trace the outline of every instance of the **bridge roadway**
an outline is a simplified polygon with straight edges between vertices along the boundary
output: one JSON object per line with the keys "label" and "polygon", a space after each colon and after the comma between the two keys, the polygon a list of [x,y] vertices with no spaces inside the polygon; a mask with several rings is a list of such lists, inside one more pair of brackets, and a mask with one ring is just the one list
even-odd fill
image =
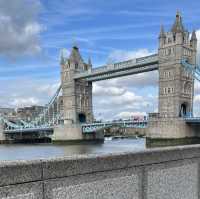
{"label": "bridge roadway", "polygon": [[146,128],[147,124],[148,124],[148,120],[136,121],[130,120],[127,120],[123,121],[118,121],[112,122],[108,121],[108,122],[99,123],[83,124],[82,127],[82,132],[85,133],[92,133],[99,130],[111,127],[116,127],[114,126],[125,128]]}
{"label": "bridge roadway", "polygon": [[53,127],[43,127],[37,128],[37,127],[35,128],[26,128],[16,129],[4,130],[5,135],[6,134],[10,134],[23,133],[31,133],[46,132],[52,132],[53,135]]}
{"label": "bridge roadway", "polygon": [[185,118],[186,123],[193,124],[200,124],[200,117],[187,117],[189,118]]}
{"label": "bridge roadway", "polygon": [[[148,122],[147,120],[140,121],[136,121],[128,120],[127,121],[123,121],[109,122],[111,121],[101,123],[81,124],[83,133],[93,133],[98,130],[103,129],[114,126],[118,126],[127,128],[134,127],[141,128],[145,128]],[[46,126],[44,127],[26,128],[10,129],[8,129],[4,130],[4,133],[8,135],[14,134],[18,134],[22,133],[27,134],[32,134],[40,132],[41,134],[42,132],[46,133],[48,132],[53,134],[53,129],[55,129],[51,126],[47,127]]]}
{"label": "bridge roadway", "polygon": [[[82,133],[86,134],[89,133],[93,133],[99,130],[105,129],[110,127],[114,127],[131,128],[146,128],[148,124],[148,119],[144,120],[138,121],[129,120],[119,121],[110,121],[98,123],[89,123],[81,124],[82,129]],[[21,133],[26,134],[34,134],[41,133],[39,134],[45,133],[50,134],[48,135],[53,134],[53,132],[54,128],[51,126],[43,126],[45,127],[26,128],[8,129],[4,130],[4,132],[6,135],[19,134]],[[186,123],[194,125],[196,124],[199,125],[200,123],[200,117],[186,117],[185,120]]]}
{"label": "bridge roadway", "polygon": [[97,81],[109,79],[117,77],[125,76],[133,74],[137,74],[151,71],[158,70],[158,54],[154,54],[152,55],[140,58],[132,59],[127,61],[111,64],[104,66],[91,69],[90,71],[77,73],[74,77],[75,80],[80,79],[84,79],[88,81]]}

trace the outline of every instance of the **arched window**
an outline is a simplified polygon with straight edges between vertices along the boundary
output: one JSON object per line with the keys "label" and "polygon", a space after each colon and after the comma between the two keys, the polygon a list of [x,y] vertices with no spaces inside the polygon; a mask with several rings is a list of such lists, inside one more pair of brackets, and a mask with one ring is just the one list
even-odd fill
{"label": "arched window", "polygon": [[192,89],[191,87],[191,83],[190,82],[186,82],[184,85],[183,93],[184,92],[186,94],[190,94],[191,93],[191,89]]}
{"label": "arched window", "polygon": [[85,123],[86,121],[86,115],[83,113],[79,113],[78,117],[79,119],[80,124],[81,123]]}
{"label": "arched window", "polygon": [[78,63],[75,63],[75,69],[78,69]]}
{"label": "arched window", "polygon": [[173,37],[174,43],[176,40],[176,35],[174,33]]}
{"label": "arched window", "polygon": [[185,117],[187,114],[187,105],[188,104],[184,103],[182,105],[181,103],[180,111],[180,115],[181,117]]}

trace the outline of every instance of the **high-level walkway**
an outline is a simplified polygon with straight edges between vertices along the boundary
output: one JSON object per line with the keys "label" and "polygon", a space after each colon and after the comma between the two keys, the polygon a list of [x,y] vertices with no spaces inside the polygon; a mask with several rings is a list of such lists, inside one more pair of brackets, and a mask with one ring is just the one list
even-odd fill
{"label": "high-level walkway", "polygon": [[153,54],[153,55],[143,57],[129,60],[112,64],[110,64],[100,67],[94,68],[85,72],[83,72],[75,74],[74,79],[84,79],[88,81],[93,81],[91,82],[109,79],[117,77],[125,76],[135,74],[157,70],[158,70],[158,56],[157,54]]}

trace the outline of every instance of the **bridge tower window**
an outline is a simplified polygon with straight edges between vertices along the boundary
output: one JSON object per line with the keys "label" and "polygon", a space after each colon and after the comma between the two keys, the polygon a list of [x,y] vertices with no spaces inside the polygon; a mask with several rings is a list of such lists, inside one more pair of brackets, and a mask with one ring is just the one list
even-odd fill
{"label": "bridge tower window", "polygon": [[79,113],[78,117],[79,119],[80,124],[81,123],[85,123],[86,121],[86,115],[83,113]]}
{"label": "bridge tower window", "polygon": [[171,55],[171,48],[169,48],[168,51],[168,55]]}
{"label": "bridge tower window", "polygon": [[174,43],[176,40],[176,35],[174,33],[173,37]]}
{"label": "bridge tower window", "polygon": [[186,103],[182,103],[184,104],[181,104],[180,112],[180,116],[183,117],[185,117],[187,114],[187,107]]}
{"label": "bridge tower window", "polygon": [[78,69],[78,63],[75,63],[75,69]]}

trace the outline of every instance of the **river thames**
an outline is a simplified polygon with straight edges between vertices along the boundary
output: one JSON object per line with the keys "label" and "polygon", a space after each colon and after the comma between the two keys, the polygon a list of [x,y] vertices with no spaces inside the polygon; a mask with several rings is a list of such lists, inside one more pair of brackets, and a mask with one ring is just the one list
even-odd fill
{"label": "river thames", "polygon": [[5,144],[0,145],[0,161],[7,160],[32,160],[46,158],[51,158],[68,156],[84,154],[105,154],[112,153],[127,152],[131,152],[145,150],[146,146],[146,142],[145,139],[140,138],[142,139],[123,139],[105,140],[104,143],[99,143],[75,144],[71,145],[67,144],[63,145],[51,144],[11,144],[3,145]]}

